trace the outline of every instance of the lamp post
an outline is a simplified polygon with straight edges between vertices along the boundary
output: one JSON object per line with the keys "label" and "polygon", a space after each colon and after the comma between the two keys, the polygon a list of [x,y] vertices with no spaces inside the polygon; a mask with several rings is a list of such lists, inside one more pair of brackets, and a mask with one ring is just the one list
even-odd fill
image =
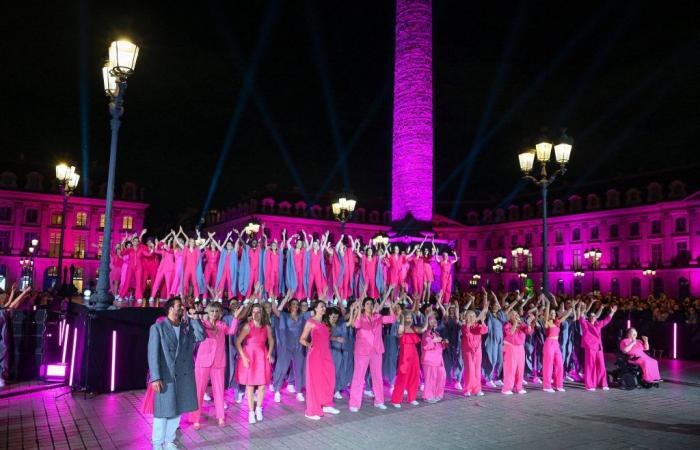
{"label": "lamp post", "polygon": [[349,198],[346,196],[341,196],[336,202],[332,203],[332,212],[336,220],[340,222],[341,226],[341,235],[344,235],[344,231],[346,222],[350,220],[355,209],[356,205],[356,200]]}
{"label": "lamp post", "polygon": [[35,252],[37,248],[39,242],[37,238],[33,238],[30,243],[31,244],[28,248],[29,258],[31,271],[30,274],[29,285],[33,288],[34,274],[34,262]]}
{"label": "lamp post", "polygon": [[64,246],[65,230],[66,216],[69,197],[70,197],[78,186],[80,175],[75,172],[75,167],[60,163],[55,167],[60,192],[63,197],[63,202],[61,218],[61,227],[57,267],[58,271],[56,283],[60,291],[63,281],[62,272]]}
{"label": "lamp post", "polygon": [[502,283],[501,274],[505,268],[506,262],[507,264],[507,259],[504,257],[498,256],[493,259],[493,264],[492,268],[493,270],[498,276],[499,286],[498,284],[497,289],[499,288]]}
{"label": "lamp post", "polygon": [[118,137],[120,125],[120,117],[123,113],[123,105],[128,77],[133,74],[139,51],[138,46],[126,40],[113,41],[109,48],[109,60],[102,69],[104,88],[106,94],[110,100],[109,109],[111,116],[111,138],[106,197],[104,231],[98,281],[95,295],[93,298],[96,309],[106,309],[113,303],[113,297],[109,292],[109,280],[112,225],[112,207],[114,192],[116,158]]}
{"label": "lamp post", "polygon": [[643,276],[647,278],[648,279],[649,291],[650,296],[653,292],[653,280],[656,274],[656,270],[652,268],[648,268],[643,270]]}
{"label": "lamp post", "polygon": [[[563,175],[566,171],[573,145],[573,140],[563,132],[559,143],[554,145],[555,155],[555,161],[559,166],[555,172],[550,176],[547,171],[546,167],[551,157],[552,144],[547,138],[542,138],[533,150],[529,150],[518,155],[520,168],[523,173],[523,178],[531,181],[541,189],[543,204],[543,236],[542,240],[543,248],[543,280],[542,289],[546,295],[549,291],[549,282],[547,224],[547,199],[548,187],[554,182],[558,175]],[[533,168],[535,156],[540,164],[540,170],[539,179],[529,174]]]}
{"label": "lamp post", "polygon": [[594,294],[598,291],[595,285],[595,271],[599,266],[600,260],[602,256],[602,252],[598,249],[593,249],[589,250],[585,250],[584,257],[586,260],[590,260],[590,264],[592,280],[592,290]]}

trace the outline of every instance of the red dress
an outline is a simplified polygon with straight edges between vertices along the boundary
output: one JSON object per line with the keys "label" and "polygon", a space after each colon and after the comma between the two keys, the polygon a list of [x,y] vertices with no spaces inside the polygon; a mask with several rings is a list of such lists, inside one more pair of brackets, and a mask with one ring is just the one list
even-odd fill
{"label": "red dress", "polygon": [[419,383],[420,362],[416,346],[421,340],[419,335],[415,333],[404,333],[399,339],[399,359],[395,383],[391,398],[391,404],[400,404],[402,400],[404,391],[408,391],[407,401],[410,402],[416,400]]}
{"label": "red dress", "polygon": [[311,330],[311,347],[307,354],[306,361],[306,410],[305,414],[309,416],[323,416],[323,406],[332,406],[335,383],[335,368],[332,357],[330,347],[330,331],[326,325],[314,319],[308,320],[315,325]]}
{"label": "red dress", "polygon": [[249,366],[247,369],[243,363],[243,358],[238,357],[237,370],[237,379],[240,384],[248,386],[257,386],[269,384],[271,379],[271,366],[267,356],[267,345],[268,331],[266,326],[256,327],[253,321],[248,323],[249,327],[249,333],[246,337],[242,346],[244,354],[249,358]]}

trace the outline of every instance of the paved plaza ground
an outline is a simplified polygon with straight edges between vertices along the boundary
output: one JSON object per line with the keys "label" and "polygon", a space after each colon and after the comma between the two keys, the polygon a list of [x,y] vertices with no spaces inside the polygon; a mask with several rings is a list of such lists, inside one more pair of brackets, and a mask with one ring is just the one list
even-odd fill
{"label": "paved plaza ground", "polygon": [[[212,418],[197,432],[184,420],[179,440],[180,448],[193,449],[423,449],[482,448],[556,449],[627,448],[671,449],[700,448],[700,362],[663,361],[661,365],[664,382],[660,389],[625,391],[619,390],[587,392],[578,384],[570,384],[566,393],[548,394],[541,391],[541,386],[528,385],[528,394],[507,397],[487,389],[485,397],[464,399],[450,388],[443,402],[379,411],[367,398],[358,414],[347,411],[347,400],[337,401],[342,413],[338,416],[327,416],[317,423],[304,418],[302,405],[286,392],[280,405],[273,403],[270,394],[266,396],[265,421],[254,425],[247,424],[247,407],[241,409],[228,394],[227,426],[219,429]],[[67,387],[0,399],[0,449],[130,449],[149,448],[151,417],[140,414],[143,391],[131,391],[85,399],[81,393],[62,395]],[[213,405],[207,404],[204,415],[213,414]]]}

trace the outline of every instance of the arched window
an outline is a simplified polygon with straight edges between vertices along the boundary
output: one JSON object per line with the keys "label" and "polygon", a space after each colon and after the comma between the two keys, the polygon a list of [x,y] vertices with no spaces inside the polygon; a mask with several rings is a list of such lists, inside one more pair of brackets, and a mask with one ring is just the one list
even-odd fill
{"label": "arched window", "polygon": [[533,209],[531,205],[529,204],[525,204],[522,209],[523,209],[522,213],[524,213],[522,215],[524,219],[529,219],[533,217]]}
{"label": "arched window", "polygon": [[626,191],[626,199],[625,201],[627,206],[641,203],[641,193],[639,190],[635,189],[630,189]]}
{"label": "arched window", "polygon": [[559,199],[557,199],[553,201],[552,212],[555,215],[564,213],[564,203]]}
{"label": "arched window", "polygon": [[512,221],[518,220],[519,218],[519,207],[516,205],[510,205],[508,209],[508,219]]}
{"label": "arched window", "polygon": [[655,296],[657,296],[664,292],[663,278],[659,277],[655,277],[653,283],[653,291]]}
{"label": "arched window", "polygon": [[656,203],[662,201],[663,197],[663,188],[661,184],[657,182],[653,182],[648,185],[647,191],[648,189],[648,199],[647,197],[648,202]]}
{"label": "arched window", "polygon": [[607,191],[606,196],[606,207],[611,208],[615,208],[620,206],[620,192],[614,189],[611,189]]}
{"label": "arched window", "polygon": [[589,210],[596,210],[600,208],[600,200],[597,194],[589,194],[587,197],[586,209]]}
{"label": "arched window", "polygon": [[581,211],[582,207],[581,202],[581,197],[577,195],[574,195],[569,198],[569,212],[573,213],[577,213]]}
{"label": "arched window", "polygon": [[669,184],[669,199],[677,199],[685,197],[687,195],[686,186],[684,183],[679,180],[675,180]]}

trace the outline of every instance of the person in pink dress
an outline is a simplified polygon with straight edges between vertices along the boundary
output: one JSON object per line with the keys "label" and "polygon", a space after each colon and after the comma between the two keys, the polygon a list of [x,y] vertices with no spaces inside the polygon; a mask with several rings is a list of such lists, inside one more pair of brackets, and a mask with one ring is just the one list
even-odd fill
{"label": "person in pink dress", "polygon": [[[278,247],[278,244],[276,240],[269,244],[266,235],[263,235],[264,247],[265,246],[263,268],[264,266],[264,290],[268,297],[269,298],[277,299],[280,295],[280,278],[282,275],[282,253]],[[286,239],[286,230],[282,230],[281,241],[284,243]]]}
{"label": "person in pink dress", "polygon": [[534,316],[529,314],[527,323],[521,322],[519,313],[512,310],[509,314],[509,321],[503,325],[504,342],[503,351],[503,379],[502,394],[508,395],[512,395],[514,390],[519,394],[525,394],[526,390],[523,389],[522,385],[524,374],[525,356],[524,345],[526,336],[532,334],[534,330],[531,325],[534,320]]}
{"label": "person in pink dress", "polygon": [[439,256],[435,250],[435,260],[439,266],[440,270],[440,288],[439,293],[443,303],[448,304],[450,303],[453,282],[452,271],[452,266],[457,263],[459,259],[454,251],[452,253],[455,259],[450,259],[448,252],[443,252],[442,257]]}
{"label": "person in pink dress", "polygon": [[385,410],[382,371],[382,356],[384,349],[382,334],[384,324],[392,324],[396,319],[391,308],[389,315],[383,316],[380,312],[393,289],[389,288],[382,303],[376,303],[370,298],[366,298],[362,301],[356,301],[351,308],[350,326],[355,328],[354,362],[353,375],[350,392],[349,408],[351,412],[358,412],[361,405],[366,373],[369,365],[375,407]]}
{"label": "person in pink dress", "polygon": [[603,320],[597,320],[598,314],[594,312],[589,312],[587,320],[583,312],[583,307],[586,306],[582,303],[578,305],[580,309],[579,318],[579,322],[582,334],[581,341],[581,346],[584,350],[585,354],[584,375],[584,384],[587,391],[595,391],[597,387],[601,387],[605,391],[609,390],[601,336],[603,328],[611,321],[613,316],[617,309],[617,305],[613,305],[610,310],[610,314]]}
{"label": "person in pink dress", "polygon": [[[418,405],[417,396],[420,374],[420,361],[416,345],[421,342],[420,334],[426,330],[427,326],[417,329],[413,326],[413,316],[412,311],[407,310],[402,313],[398,330],[399,340],[399,353],[397,370],[390,401],[395,408],[400,408],[406,390],[407,394],[407,401],[413,405]],[[375,380],[371,380],[374,389]]]}
{"label": "person in pink dress", "polygon": [[642,377],[645,382],[652,383],[658,383],[661,379],[657,361],[645,353],[649,348],[648,338],[643,335],[641,341],[637,339],[637,332],[635,328],[629,328],[626,333],[626,338],[621,341],[619,346],[621,351],[629,356],[629,362],[640,366],[642,370]]}
{"label": "person in pink dress", "polygon": [[238,325],[238,317],[242,312],[244,305],[238,308],[230,325],[223,321],[223,310],[219,302],[213,302],[206,306],[206,318],[200,321],[205,334],[205,339],[199,343],[195,363],[195,374],[197,391],[198,409],[190,414],[189,418],[195,429],[200,429],[200,419],[203,400],[206,389],[210,381],[212,385],[212,394],[219,426],[223,426],[225,422],[224,393],[224,378],[226,366],[226,336],[235,335]]}
{"label": "person in pink dress", "polygon": [[467,310],[463,315],[464,319],[461,322],[460,333],[461,331],[461,350],[463,363],[464,367],[462,376],[463,378],[463,394],[465,397],[476,396],[483,396],[481,381],[482,371],[482,336],[488,333],[488,327],[485,323],[489,308],[488,296],[484,295],[480,314],[477,316],[474,310]]}
{"label": "person in pink dress", "polygon": [[333,406],[333,398],[335,387],[335,367],[331,353],[330,344],[331,339],[338,342],[344,342],[343,337],[331,337],[331,330],[328,318],[324,316],[326,311],[326,305],[324,301],[318,299],[313,305],[311,310],[313,315],[305,324],[299,341],[307,350],[305,374],[306,374],[306,404],[305,417],[312,420],[319,420],[326,413],[335,415],[341,412]]}
{"label": "person in pink dress", "polygon": [[[239,356],[236,372],[238,383],[246,386],[246,393],[249,410],[249,423],[253,424],[263,420],[263,414],[262,405],[266,386],[270,383],[272,374],[271,364],[275,361],[272,355],[274,348],[274,338],[269,318],[261,304],[256,303],[249,306],[250,316],[248,321],[242,328],[236,340],[236,346]],[[257,389],[257,407],[255,397]]]}
{"label": "person in pink dress", "polygon": [[113,250],[110,255],[110,287],[113,294],[118,296],[123,262],[122,253],[122,244],[118,243]]}
{"label": "person in pink dress", "polygon": [[153,286],[159,265],[159,258],[157,253],[155,252],[156,246],[153,238],[148,238],[144,250],[141,255],[142,263],[142,285],[145,291],[149,281],[150,281],[150,289],[149,296],[153,298],[154,292]]}
{"label": "person in pink dress", "polygon": [[204,263],[204,283],[206,288],[204,294],[205,299],[209,299],[209,291],[211,288],[212,291],[216,289],[216,280],[218,269],[219,261],[221,254],[221,247],[214,237],[214,233],[209,232],[207,241],[208,245],[203,253]]}
{"label": "person in pink dress", "polygon": [[424,383],[423,398],[427,403],[435,403],[443,399],[446,380],[446,371],[443,356],[443,351],[449,343],[448,340],[441,337],[437,330],[439,322],[435,313],[429,313],[427,320],[427,329],[422,335],[421,350],[422,348],[421,359]]}
{"label": "person in pink dress", "polygon": [[[544,317],[545,341],[543,347],[543,365],[542,369],[543,379],[543,392],[554,393],[555,391],[566,392],[563,386],[564,374],[564,365],[559,340],[561,323],[567,320],[569,316],[573,313],[573,306],[565,313],[557,318],[557,311],[550,307],[550,301],[542,294],[541,299],[545,306]],[[552,377],[554,381],[554,390],[552,387]]]}
{"label": "person in pink dress", "polygon": [[[308,263],[305,268],[305,281],[307,294],[307,298],[313,298],[314,289],[317,299],[326,299],[326,273],[324,255],[324,251],[328,236],[328,231],[323,236],[321,242],[313,239],[313,236],[308,236],[306,262]],[[304,232],[304,239],[307,240],[306,234]]]}
{"label": "person in pink dress", "polygon": [[169,243],[168,238],[164,239],[166,240],[160,242],[156,241],[156,247],[155,251],[161,258],[157,272],[151,290],[151,296],[149,301],[152,305],[156,298],[163,300],[167,299],[169,291],[169,287],[171,286],[175,272],[175,260],[172,248]]}

